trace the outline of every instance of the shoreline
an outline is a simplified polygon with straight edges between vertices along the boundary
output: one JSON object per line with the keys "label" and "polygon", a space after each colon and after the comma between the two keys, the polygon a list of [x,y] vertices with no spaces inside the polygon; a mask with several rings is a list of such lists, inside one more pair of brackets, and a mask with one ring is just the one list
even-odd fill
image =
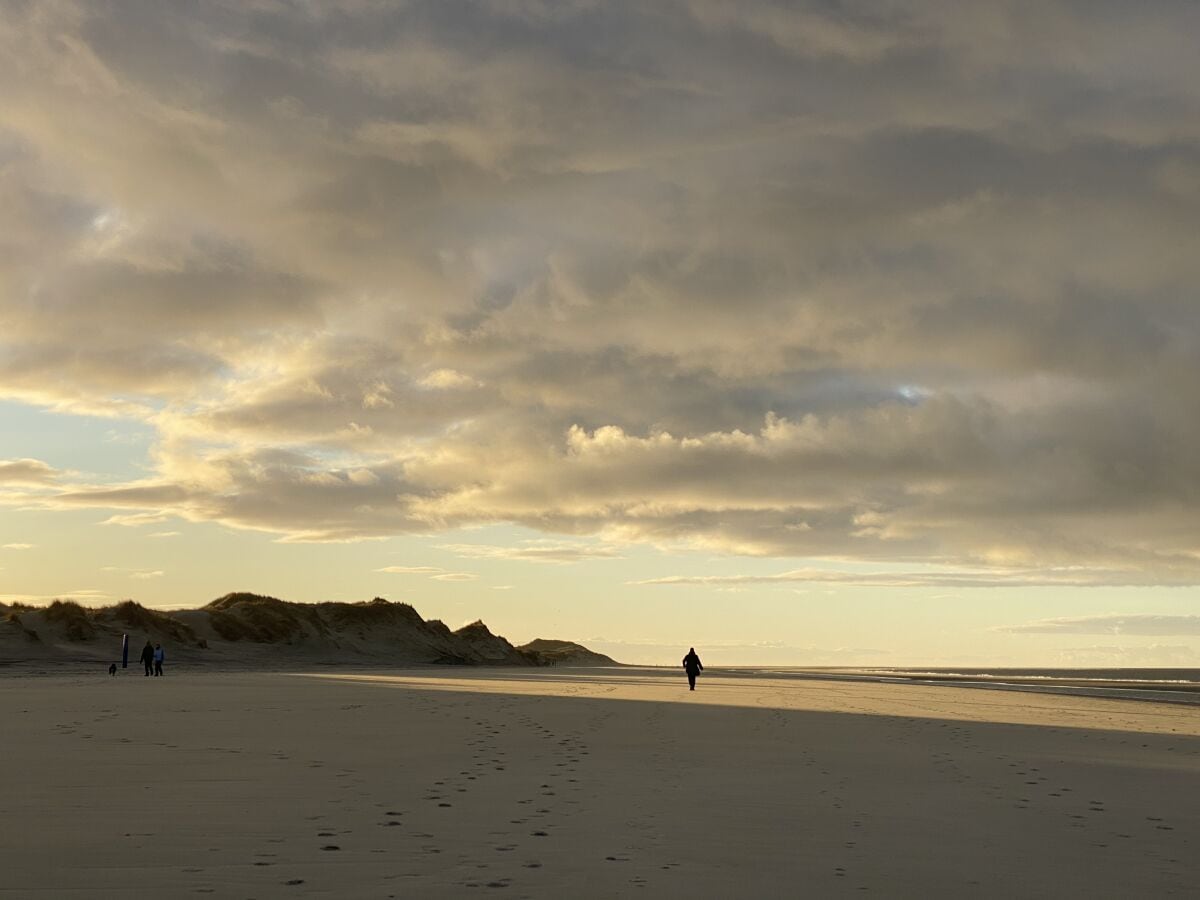
{"label": "shoreline", "polygon": [[971,689],[1005,691],[1091,697],[1132,701],[1200,705],[1200,682],[1160,681],[1141,679],[1082,678],[1045,675],[1034,676],[1008,675],[1001,669],[990,669],[989,674],[939,673],[935,671],[850,669],[842,670],[799,670],[789,673],[784,669],[747,669],[758,674],[779,673],[789,677],[808,677],[871,683],[895,683],[934,686],[950,686]]}
{"label": "shoreline", "polygon": [[[1200,681],[1061,677],[1057,675],[1030,675],[1036,669],[1025,668],[1008,670],[993,668],[977,674],[930,669],[880,669],[813,667],[731,666],[707,668],[701,677],[768,678],[804,681],[860,682],[870,684],[898,684],[1087,697],[1149,703],[1200,705]],[[659,675],[679,671],[675,666],[654,666],[618,663],[610,666],[554,666],[472,665],[437,663],[404,663],[390,666],[375,659],[359,661],[291,658],[274,661],[234,660],[197,660],[190,658],[179,662],[167,661],[167,677],[183,674],[296,674],[308,671],[371,673],[415,670],[452,677],[457,673],[519,672],[527,675],[600,672],[651,673]],[[40,660],[0,660],[0,678],[93,677],[109,679],[106,663],[71,659],[52,662]],[[118,669],[117,677],[142,676],[138,664],[131,663],[127,669]],[[1040,671],[1061,672],[1066,670],[1049,669]],[[1154,670],[1132,669],[1140,673]]]}

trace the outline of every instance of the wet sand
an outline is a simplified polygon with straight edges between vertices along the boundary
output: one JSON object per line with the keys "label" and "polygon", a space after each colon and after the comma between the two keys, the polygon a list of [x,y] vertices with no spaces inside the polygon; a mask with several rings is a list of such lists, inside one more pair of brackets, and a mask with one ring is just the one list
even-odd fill
{"label": "wet sand", "polygon": [[1199,885],[1197,792],[1200,782],[1200,713],[1182,705],[920,685],[704,674],[694,694],[682,676],[651,670],[559,671],[422,669],[387,674],[171,673],[159,680],[132,674],[0,679],[6,789],[0,797],[0,897],[634,897],[1129,897],[1192,896]]}

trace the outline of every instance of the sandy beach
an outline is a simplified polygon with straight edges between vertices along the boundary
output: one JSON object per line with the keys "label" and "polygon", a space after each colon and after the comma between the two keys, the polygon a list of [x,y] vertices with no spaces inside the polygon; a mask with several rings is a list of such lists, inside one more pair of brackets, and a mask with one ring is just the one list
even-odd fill
{"label": "sandy beach", "polygon": [[1,800],[0,897],[521,897],[1139,897],[1194,896],[1200,884],[1196,847],[1200,777],[1200,715],[1181,705],[943,687],[707,674],[692,694],[681,676],[659,670],[547,671],[420,669],[379,674],[171,673],[159,680],[138,675],[10,677],[0,681],[6,787]]}

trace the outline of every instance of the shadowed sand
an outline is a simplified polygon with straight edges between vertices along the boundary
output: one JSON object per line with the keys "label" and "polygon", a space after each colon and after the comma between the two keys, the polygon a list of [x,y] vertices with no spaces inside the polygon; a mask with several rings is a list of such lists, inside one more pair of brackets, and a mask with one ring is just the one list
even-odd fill
{"label": "shadowed sand", "polygon": [[624,669],[582,672],[413,670],[382,675],[171,674],[165,679],[85,677],[8,678],[0,681],[6,787],[1,798],[0,897],[187,896],[206,893],[221,897],[837,897],[1111,897],[1193,895],[1200,878],[1196,852],[1200,774],[1200,714],[1187,706],[945,687],[705,674],[692,694],[681,674]]}

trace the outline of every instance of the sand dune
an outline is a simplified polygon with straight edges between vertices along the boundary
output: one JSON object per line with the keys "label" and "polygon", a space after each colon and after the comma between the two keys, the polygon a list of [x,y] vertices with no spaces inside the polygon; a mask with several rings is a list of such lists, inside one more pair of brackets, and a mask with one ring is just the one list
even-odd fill
{"label": "sand dune", "polygon": [[652,670],[431,669],[374,673],[198,674],[163,678],[11,678],[0,680],[8,784],[1,801],[7,837],[0,845],[0,897],[126,896],[315,897],[892,897],[1153,897],[1194,895],[1200,874],[1194,843],[1200,819],[1194,800],[1200,769],[1200,720],[1190,707],[918,685],[710,675],[690,694],[680,676]]}
{"label": "sand dune", "polygon": [[129,600],[111,607],[87,608],[68,601],[56,601],[48,606],[0,605],[0,661],[8,665],[49,663],[105,666],[120,659],[121,636],[128,633],[132,666],[146,640],[165,645],[170,664],[232,668],[293,669],[299,666],[338,665],[406,665],[428,663],[461,665],[560,666],[618,665],[614,660],[566,640],[538,640],[516,647],[478,620],[454,631],[438,620],[424,620],[411,605],[378,599],[363,603],[293,603],[269,597],[236,592],[199,608],[164,611],[147,609]]}

